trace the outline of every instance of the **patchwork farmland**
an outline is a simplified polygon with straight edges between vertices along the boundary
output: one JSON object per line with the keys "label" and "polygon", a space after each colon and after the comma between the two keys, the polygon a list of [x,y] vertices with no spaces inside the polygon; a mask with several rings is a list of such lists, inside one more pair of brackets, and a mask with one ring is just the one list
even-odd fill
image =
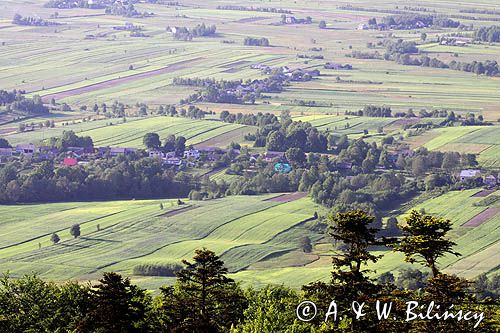
{"label": "patchwork farmland", "polygon": [[125,122],[121,120],[115,121],[114,123],[102,120],[65,125],[54,129],[43,129],[32,132],[16,133],[4,136],[12,143],[39,142],[61,135],[64,130],[72,130],[81,135],[90,136],[96,146],[104,147],[108,146],[134,148],[144,148],[143,142],[143,138],[146,133],[155,132],[159,134],[162,139],[172,134],[178,136],[184,136],[187,140],[187,144],[200,144],[206,142],[214,142],[214,146],[221,146],[225,148],[232,141],[237,141],[242,139],[242,134],[252,130],[253,127],[235,124],[229,124],[217,121],[203,120],[192,120],[184,118],[164,117],[151,117],[142,119],[133,118]]}
{"label": "patchwork farmland", "polygon": [[[363,0],[347,1],[267,1],[265,6],[286,9],[298,18],[311,16],[312,24],[281,24],[280,12],[219,9],[232,1],[182,1],[178,4],[136,2],[137,11],[155,13],[149,17],[109,15],[103,11],[83,8],[59,9],[45,7],[46,0],[20,1],[0,0],[0,89],[25,91],[28,99],[39,95],[51,113],[34,116],[0,105],[0,136],[12,145],[33,143],[41,147],[70,129],[80,136],[90,136],[97,147],[145,148],[143,140],[145,133],[157,133],[162,141],[169,135],[183,136],[196,148],[244,146],[243,157],[251,156],[255,160],[199,161],[185,173],[193,176],[193,193],[207,195],[201,200],[190,200],[180,211],[176,199],[1,205],[0,212],[6,218],[0,222],[0,265],[17,276],[34,271],[49,279],[96,279],[102,271],[113,270],[128,276],[140,264],[171,264],[192,256],[193,249],[206,246],[220,254],[234,278],[249,284],[284,283],[295,286],[330,276],[332,247],[322,234],[308,228],[313,212],[339,206],[332,200],[329,207],[321,207],[310,198],[340,196],[334,191],[325,191],[358,176],[397,174],[417,188],[412,195],[425,197],[429,172],[414,176],[410,167],[380,165],[380,152],[424,148],[432,152],[476,153],[479,166],[458,165],[452,170],[437,170],[440,177],[454,180],[461,169],[480,168],[484,175],[497,177],[500,166],[500,78],[466,71],[404,64],[386,58],[387,45],[402,40],[415,43],[419,51],[411,56],[435,58],[444,62],[500,61],[500,43],[473,41],[474,28],[499,25],[494,14],[468,13],[472,7],[487,10],[499,5],[493,0],[467,1],[446,4],[422,0],[415,9],[392,0],[383,0],[373,4]],[[315,175],[317,161],[297,162],[289,179],[282,174],[255,180],[250,175],[265,175],[273,166],[259,166],[258,156],[269,148],[250,139],[256,131],[282,128],[286,135],[290,132],[279,124],[253,126],[220,121],[219,114],[226,110],[233,114],[289,113],[293,121],[311,123],[325,138],[346,135],[351,142],[361,138],[372,145],[365,150],[375,151],[364,165],[365,155],[354,168],[329,170],[323,165],[321,171],[343,176],[333,185],[327,176],[308,183],[296,169],[307,168]],[[451,191],[418,204],[414,207],[453,220],[453,237],[463,258],[446,257],[441,265],[449,272],[472,278],[483,272],[497,272],[498,264],[492,257],[498,250],[498,202],[483,206],[473,205],[499,193],[495,191],[482,198],[473,196],[480,188],[468,189],[461,191]],[[246,82],[267,78],[281,67],[288,75],[298,69],[322,72],[308,80],[286,81],[281,89],[259,93],[238,103],[204,101],[209,92],[206,85],[176,85],[173,79],[207,79]],[[426,13],[450,16],[464,26],[459,28],[429,27],[418,29],[364,29],[370,18],[380,22],[394,10],[417,15],[423,7]],[[263,194],[252,188],[239,189],[240,193],[261,195],[222,197],[233,190],[231,183],[243,186],[277,181],[280,189],[295,186],[296,192],[302,179],[310,196]],[[160,116],[159,108],[173,104],[179,109],[194,106],[207,113],[205,120]],[[175,37],[171,28],[193,28],[201,23],[218,27],[214,34],[185,40]],[[386,255],[375,267],[379,274],[410,266],[402,262],[402,255],[380,250]],[[13,16],[18,13],[42,18],[61,25],[36,26],[13,24]],[[367,106],[390,106],[392,117],[363,117],[357,113]],[[22,176],[38,170],[42,162],[21,158],[13,164]],[[378,200],[379,191],[367,192],[368,184],[346,198]],[[135,281],[155,289],[164,282],[164,278],[134,276]],[[447,116],[420,116],[421,111],[446,111],[462,118],[446,123]],[[312,253],[304,253],[299,247],[300,236],[308,235],[315,245]],[[30,179],[13,184],[8,173],[4,193],[32,184]],[[334,138],[322,155],[334,160],[345,155],[336,150]],[[269,47],[244,45],[247,37],[269,39]],[[463,46],[443,44],[441,40],[457,35],[469,41]],[[215,196],[209,189],[217,185],[198,182],[202,173],[214,183],[226,183]],[[77,222],[82,226],[82,237],[72,240],[67,229]],[[125,117],[108,112],[115,102],[124,104]],[[353,52],[379,54],[373,60],[353,56]],[[52,246],[48,237],[56,231],[63,240]],[[55,158],[55,174],[59,171],[66,152]],[[325,68],[326,63],[350,65],[352,69]],[[241,1],[241,6],[264,6],[264,2]],[[391,135],[394,145],[387,150],[382,141]],[[378,211],[384,219],[393,213],[392,208]],[[137,36],[126,29],[130,24],[141,29]],[[462,122],[472,114],[482,124]],[[393,201],[405,206],[412,197]],[[29,124],[32,130],[23,132],[20,126]],[[199,92],[198,100],[185,100]],[[52,128],[39,124],[54,121]],[[140,105],[148,106],[139,117]],[[268,65],[270,73],[258,69]],[[329,185],[317,192],[318,185]]]}
{"label": "patchwork farmland", "polygon": [[[250,197],[233,197],[205,202],[187,201],[184,206],[178,206],[174,200],[123,201],[96,203],[73,203],[34,205],[0,206],[0,214],[9,217],[0,223],[0,230],[3,236],[0,245],[0,263],[15,276],[35,271],[45,277],[57,280],[70,279],[95,279],[100,272],[110,270],[131,275],[134,267],[143,264],[163,265],[177,263],[190,257],[196,248],[207,247],[219,253],[236,279],[258,286],[268,283],[286,283],[296,287],[313,281],[327,279],[331,268],[330,256],[334,251],[321,235],[311,231],[307,225],[313,223],[313,213],[324,211],[309,200],[296,195],[292,201],[280,200],[283,196],[274,194]],[[489,206],[474,206],[486,197],[475,197],[476,190],[451,192],[426,201],[414,208],[451,219],[454,224],[452,239],[457,243],[457,251],[461,253],[461,257],[447,256],[442,265],[445,271],[472,278],[480,271],[495,270],[496,262],[492,256],[498,244],[499,202]],[[401,264],[402,255],[388,251],[381,251],[385,256],[374,267],[378,274],[407,266]],[[305,233],[318,242],[310,255],[298,251],[300,239]],[[168,278],[133,276],[137,282],[153,289],[166,282]],[[473,227],[466,224],[486,210],[496,210],[481,223]],[[80,223],[83,235],[74,240],[69,233],[69,227],[76,222]],[[62,241],[56,245],[51,244],[48,236],[57,231]],[[32,227],[33,219],[25,219],[36,215],[36,228]],[[158,207],[161,202],[164,207],[163,211]],[[481,264],[476,266],[478,257]],[[404,215],[398,218],[403,222]]]}
{"label": "patchwork farmland", "polygon": [[[0,206],[0,213],[9,217],[0,223],[2,237],[0,245],[0,261],[2,266],[16,276],[34,271],[45,277],[57,280],[70,279],[94,279],[99,272],[112,270],[130,275],[135,266],[142,264],[162,264],[177,263],[192,256],[194,248],[208,247],[220,253],[231,272],[239,271],[267,257],[299,248],[299,241],[304,233],[309,233],[314,240],[323,237],[308,230],[304,225],[313,220],[313,213],[322,209],[305,197],[288,202],[272,201],[273,195],[246,197],[238,196],[204,202],[186,202],[184,207],[172,200],[96,202],[35,205]],[[80,222],[82,234],[80,238],[74,240],[69,233],[69,226]],[[55,246],[50,243],[49,235],[55,231],[61,236],[61,242]],[[37,216],[34,220],[25,218],[29,216]],[[161,202],[165,209],[158,208]],[[145,277],[136,277],[146,282]],[[165,283],[160,279],[158,283]]]}
{"label": "patchwork farmland", "polygon": [[478,161],[485,167],[494,169],[500,167],[500,155],[498,154],[500,142],[500,133],[497,126],[486,127],[482,126],[469,126],[465,127],[449,127],[434,129],[427,132],[419,136],[411,137],[406,141],[415,147],[422,146],[430,150],[447,151],[453,151],[478,154]]}
{"label": "patchwork farmland", "polygon": [[[445,272],[462,276],[468,278],[472,278],[483,272],[495,272],[498,264],[495,254],[498,250],[499,242],[498,242],[500,219],[500,204],[498,200],[489,206],[483,206],[477,205],[486,197],[474,197],[478,190],[467,190],[465,191],[453,191],[425,201],[413,208],[419,210],[424,209],[426,213],[440,216],[449,219],[453,222],[452,240],[457,243],[455,250],[463,255],[459,257],[447,255],[440,266]],[[307,259],[300,255],[291,253],[289,258],[286,254],[275,259],[271,258],[245,270],[235,273],[234,277],[254,285],[260,286],[271,283],[286,283],[298,287],[311,281],[329,279],[331,268],[331,255],[335,252],[329,243],[319,242]],[[412,268],[411,264],[403,263],[403,255],[389,250],[385,251],[379,251],[375,252],[385,256],[375,264],[368,267],[375,270],[377,275],[387,272],[396,274],[398,270],[405,268]],[[482,215],[485,217],[476,226],[472,227],[466,224]],[[404,223],[405,214],[398,216],[399,223]],[[500,191],[489,195],[498,196]],[[490,214],[483,214],[488,210]]]}

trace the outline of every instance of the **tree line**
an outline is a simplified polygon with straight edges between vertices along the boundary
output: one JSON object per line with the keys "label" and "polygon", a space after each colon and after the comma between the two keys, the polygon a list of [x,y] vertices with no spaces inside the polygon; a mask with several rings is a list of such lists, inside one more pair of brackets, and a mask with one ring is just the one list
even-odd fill
{"label": "tree line", "polygon": [[384,106],[366,105],[362,110],[349,112],[348,110],[345,114],[348,115],[366,116],[371,117],[392,117],[392,111],[390,106]]}
{"label": "tree line", "polygon": [[368,8],[353,6],[349,4],[350,5],[347,5],[337,6],[337,9],[343,10],[354,11],[358,11],[375,12],[391,14],[400,14],[402,15],[409,14],[408,11],[434,12],[436,11],[434,10],[423,7],[414,7],[404,6],[402,10],[397,7],[394,9],[369,8]]}
{"label": "tree line", "polygon": [[16,13],[13,18],[12,23],[17,25],[30,26],[51,26],[60,25],[60,23],[45,20],[39,17],[24,17],[20,14]]}
{"label": "tree line", "polygon": [[491,26],[489,27],[481,27],[475,30],[474,35],[474,39],[479,41],[490,42],[500,42],[500,26]]}
{"label": "tree line", "polygon": [[[453,249],[455,245],[447,236],[453,223],[449,220],[412,211],[401,228],[404,233],[398,240],[380,237],[378,229],[373,227],[374,217],[360,210],[341,213],[332,213],[325,219],[329,236],[335,244],[341,244],[332,258],[332,270],[330,280],[309,283],[299,292],[284,286],[265,286],[260,289],[244,289],[227,275],[228,271],[223,261],[213,252],[207,249],[197,249],[191,261],[183,260],[181,268],[177,271],[174,285],[161,287],[159,295],[153,296],[117,273],[106,272],[95,285],[70,282],[60,284],[46,282],[34,275],[13,279],[7,275],[0,279],[0,329],[6,332],[116,332],[200,332],[263,333],[286,332],[385,332],[390,333],[408,331],[496,332],[495,319],[500,305],[498,301],[500,282],[498,273],[490,279],[483,274],[475,282],[444,273],[440,268],[439,261],[444,255],[461,255]],[[400,273],[408,278],[405,282],[417,281],[414,286],[396,287],[392,273],[383,274],[376,280],[368,274],[374,273],[367,269],[367,264],[379,261],[383,257],[371,251],[375,247],[387,247],[403,254],[407,262],[419,264],[431,274],[415,274],[418,270]],[[435,318],[405,320],[405,311],[408,301],[416,301],[424,305],[432,301],[446,309],[453,303],[456,311],[482,312],[484,316],[471,321],[459,320],[439,320]],[[319,315],[308,322],[298,321],[295,308],[304,300],[315,301]],[[393,303],[390,320],[379,320],[376,315],[375,304],[376,300]],[[364,317],[358,320],[350,309],[353,301],[368,303]],[[328,317],[327,311],[332,300],[336,301],[338,321]]]}
{"label": "tree line", "polygon": [[13,111],[17,111],[25,113],[32,115],[44,114],[49,112],[49,110],[44,104],[40,96],[34,94],[33,98],[27,98],[23,95],[26,91],[18,90],[8,91],[4,90],[0,90],[0,105],[5,106],[7,112]]}
{"label": "tree line", "polygon": [[418,14],[412,13],[410,14],[404,14],[387,16],[382,19],[382,23],[378,23],[376,18],[373,18],[368,21],[368,24],[371,29],[386,30],[390,29],[397,30],[410,30],[428,27],[457,28],[462,26],[459,21],[453,20],[443,15]]}
{"label": "tree line", "polygon": [[28,162],[9,162],[0,169],[0,203],[73,201],[100,200],[110,200],[140,198],[186,197],[191,189],[191,176],[183,173],[177,174],[173,171],[165,169],[160,160],[129,155],[112,157],[91,161],[86,165],[81,165],[69,167],[63,166],[56,167],[53,161],[44,161],[27,172],[20,172],[29,166]]}
{"label": "tree line", "polygon": [[353,51],[349,54],[347,56],[360,59],[377,59],[390,61],[394,61],[400,64],[405,65],[427,67],[449,69],[474,73],[478,75],[497,76],[500,72],[498,62],[494,60],[478,61],[473,61],[470,63],[453,60],[448,64],[437,58],[431,58],[426,55],[417,56],[420,52],[414,41],[405,41],[401,38],[396,41],[390,40],[383,41],[387,51],[383,55],[376,51],[375,52]]}
{"label": "tree line", "polygon": [[155,14],[146,12],[142,13],[137,10],[136,9],[132,2],[127,3],[125,4],[121,2],[116,2],[116,1],[106,6],[105,13],[109,15],[121,16],[130,18],[133,17],[137,18],[138,17],[142,18],[145,17],[153,16]]}
{"label": "tree line", "polygon": [[207,26],[203,23],[191,28],[183,27],[167,28],[168,31],[174,31],[171,29],[175,29],[174,35],[173,35],[175,39],[180,40],[185,40],[183,41],[191,40],[195,37],[203,37],[212,36],[216,34],[216,29],[217,29],[215,25]]}
{"label": "tree line", "polygon": [[246,37],[244,40],[244,45],[251,46],[261,46],[266,47],[270,46],[270,42],[268,38],[262,38]]}
{"label": "tree line", "polygon": [[[104,9],[108,6],[114,4],[115,0],[94,0],[89,2],[88,0],[49,0],[43,7],[50,8],[66,9],[77,8],[100,9]],[[129,0],[128,3],[133,3],[138,2],[133,0]]]}

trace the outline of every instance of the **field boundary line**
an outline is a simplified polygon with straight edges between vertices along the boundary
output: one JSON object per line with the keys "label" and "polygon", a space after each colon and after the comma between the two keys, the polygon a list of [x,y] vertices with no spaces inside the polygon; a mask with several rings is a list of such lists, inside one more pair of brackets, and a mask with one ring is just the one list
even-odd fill
{"label": "field boundary line", "polygon": [[198,241],[206,238],[216,230],[221,227],[227,224],[235,221],[244,217],[246,217],[266,210],[279,205],[277,204],[272,206],[237,217],[229,220],[218,226],[214,229],[209,232],[203,237],[191,238],[186,238],[163,245],[153,250],[143,254],[119,260],[103,265],[97,267],[91,271],[86,274],[91,274],[110,266],[114,265],[126,260],[131,260],[154,254],[156,252],[163,249],[168,246],[177,244],[186,241]]}
{"label": "field boundary line", "polygon": [[[27,243],[40,238],[45,237],[51,234],[56,232],[60,232],[64,230],[66,230],[69,228],[62,228],[64,229],[59,229],[55,231],[44,234],[16,243],[6,246],[4,246],[0,247],[0,250],[6,249],[13,246],[16,246]],[[83,225],[87,223],[95,221],[100,219],[109,217],[123,212],[127,210],[123,210],[121,211],[105,215],[91,219],[82,223],[79,225]]]}

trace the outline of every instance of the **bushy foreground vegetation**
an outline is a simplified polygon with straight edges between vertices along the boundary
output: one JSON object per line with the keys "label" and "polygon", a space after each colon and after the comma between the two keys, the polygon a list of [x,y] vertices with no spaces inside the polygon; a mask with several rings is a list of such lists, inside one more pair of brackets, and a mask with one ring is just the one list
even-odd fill
{"label": "bushy foreground vegetation", "polygon": [[[283,286],[268,286],[259,290],[244,290],[226,275],[227,271],[219,257],[212,250],[197,249],[192,261],[182,261],[183,268],[177,272],[175,285],[162,287],[159,294],[153,296],[116,273],[107,273],[93,286],[71,282],[60,285],[43,281],[35,276],[13,279],[6,275],[0,282],[0,330],[8,332],[34,331],[42,332],[266,332],[387,332],[414,331],[495,332],[498,324],[495,319],[499,315],[498,291],[498,275],[491,280],[484,276],[472,282],[440,272],[437,260],[448,252],[457,255],[453,250],[454,243],[445,237],[451,227],[451,221],[413,211],[407,219],[403,237],[397,241],[378,237],[376,228],[371,227],[374,218],[360,210],[331,215],[329,219],[329,232],[333,240],[343,244],[342,250],[333,257],[332,281],[307,284],[300,293]],[[366,263],[379,261],[380,257],[371,253],[372,246],[392,246],[405,255],[407,261],[420,263],[431,270],[432,275],[414,288],[399,288],[394,285],[394,278],[388,273],[376,281],[367,276]],[[408,301],[416,301],[422,304],[434,303],[447,308],[453,304],[455,311],[470,311],[484,314],[471,321],[425,319],[405,320],[405,309]],[[310,322],[302,322],[297,319],[295,309],[302,300],[313,300],[319,308],[318,316]],[[375,300],[392,303],[391,320],[376,319]],[[350,309],[353,301],[368,303],[363,316],[359,321]],[[326,312],[332,299],[337,302],[339,319],[335,321]]]}

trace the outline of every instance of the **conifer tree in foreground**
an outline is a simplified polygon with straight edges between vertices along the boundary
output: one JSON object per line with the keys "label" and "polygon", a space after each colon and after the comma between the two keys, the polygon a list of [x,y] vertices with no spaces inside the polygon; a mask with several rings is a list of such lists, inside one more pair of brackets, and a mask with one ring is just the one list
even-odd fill
{"label": "conifer tree in foreground", "polygon": [[198,332],[202,333],[217,332],[227,332],[231,326],[242,319],[246,302],[238,285],[231,279],[226,277],[227,271],[224,264],[214,252],[206,249],[195,250],[194,262],[183,261],[185,268],[177,273],[177,281],[174,286],[161,288],[162,293],[158,306],[161,322],[173,332]]}

